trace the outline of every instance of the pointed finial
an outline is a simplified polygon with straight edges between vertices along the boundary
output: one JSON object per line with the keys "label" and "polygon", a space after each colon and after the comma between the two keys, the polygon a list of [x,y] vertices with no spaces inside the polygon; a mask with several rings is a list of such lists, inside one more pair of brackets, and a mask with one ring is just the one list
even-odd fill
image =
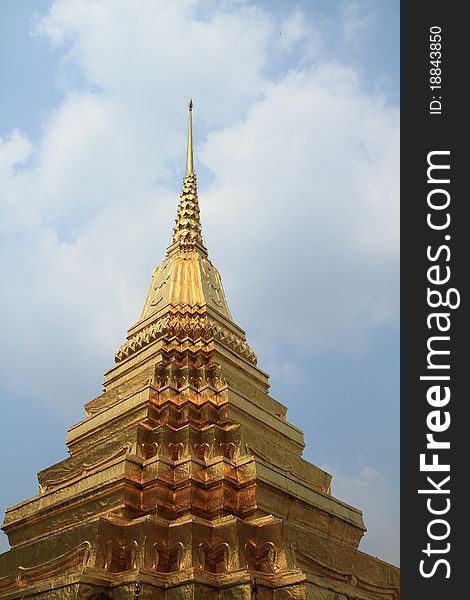
{"label": "pointed finial", "polygon": [[191,98],[189,104],[188,133],[187,156],[186,169],[186,174],[190,174],[194,173],[193,156],[192,128],[192,115],[193,103]]}
{"label": "pointed finial", "polygon": [[183,188],[181,194],[172,240],[167,252],[167,256],[183,251],[197,251],[207,257],[207,250],[203,242],[197,188],[197,179],[194,171],[193,158],[192,129],[192,113],[193,103],[191,98],[189,105],[188,141],[187,152],[186,173],[183,180]]}

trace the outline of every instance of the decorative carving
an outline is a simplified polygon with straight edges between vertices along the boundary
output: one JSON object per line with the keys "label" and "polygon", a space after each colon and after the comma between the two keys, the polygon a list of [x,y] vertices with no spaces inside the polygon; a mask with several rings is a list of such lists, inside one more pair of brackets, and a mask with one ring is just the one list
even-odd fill
{"label": "decorative carving", "polygon": [[149,305],[153,308],[157,306],[164,298],[164,289],[170,279],[174,269],[174,263],[166,261],[162,264],[160,268],[156,269],[154,273],[154,278],[155,284],[151,287],[154,287],[149,298],[150,302]]}
{"label": "decorative carving", "polygon": [[112,563],[113,557],[113,540],[108,540],[106,543],[104,553],[104,558],[103,567],[102,567],[105,571],[109,570]]}
{"label": "decorative carving", "polygon": [[357,577],[353,574],[352,574],[348,577],[347,582],[348,584],[353,587],[356,587],[358,582]]}
{"label": "decorative carving", "polygon": [[104,553],[103,570],[111,572],[120,572],[137,569],[138,549],[138,542],[134,540],[122,543],[115,539],[109,539],[106,543]]}
{"label": "decorative carving", "polygon": [[194,446],[196,457],[203,461],[207,461],[209,457],[210,451],[210,447],[208,443],[204,443],[200,444],[195,444]]}
{"label": "decorative carving", "polygon": [[169,307],[169,312],[153,323],[141,329],[129,337],[116,354],[114,359],[119,362],[158,339],[162,339],[168,343],[174,338],[181,340],[188,338],[193,344],[201,340],[208,341],[216,339],[255,366],[257,362],[256,356],[243,337],[236,335],[226,327],[211,317],[199,307],[186,307]]}
{"label": "decorative carving", "polygon": [[230,561],[231,557],[230,548],[227,543],[220,543],[214,546],[210,545],[206,542],[199,544],[198,551],[198,555],[201,569],[205,571],[213,573],[228,572],[230,569]]}
{"label": "decorative carving", "polygon": [[141,445],[141,449],[142,457],[146,460],[158,456],[159,452],[159,444],[156,442],[153,442],[149,443],[142,443]]}
{"label": "decorative carving", "polygon": [[[281,470],[301,478],[303,478],[302,472],[295,468],[295,465],[291,464],[284,465],[289,461],[287,453],[285,452],[281,455],[284,460],[277,459],[274,464]],[[274,462],[272,459],[249,443],[245,443],[245,449],[247,454],[258,457],[270,464]],[[320,483],[316,483],[312,481],[308,481],[308,486],[329,495],[331,494],[331,486]],[[280,454],[279,449],[274,448],[273,452]]]}
{"label": "decorative carving", "polygon": [[204,259],[201,262],[201,266],[204,277],[209,290],[209,295],[212,300],[218,307],[225,308],[226,304],[225,298],[219,273],[208,260]]}
{"label": "decorative carving", "polygon": [[230,460],[233,461],[235,457],[235,455],[237,451],[237,445],[231,442],[221,442],[220,444],[220,448],[221,448],[224,456]]}
{"label": "decorative carving", "polygon": [[226,387],[226,383],[222,376],[220,366],[211,363],[199,365],[192,364],[188,357],[180,357],[178,361],[173,357],[164,361],[155,367],[155,386],[160,392],[164,389],[168,387],[177,392],[181,392],[184,388],[189,387],[196,391],[201,392],[210,388],[219,391]]}
{"label": "decorative carving", "polygon": [[289,547],[290,552],[291,556],[292,564],[295,569],[299,568],[298,567],[296,555],[296,549],[294,544],[290,544]]}
{"label": "decorative carving", "polygon": [[170,546],[157,542],[154,545],[154,560],[152,568],[158,572],[165,573],[180,571],[183,555],[184,547],[182,543],[178,542]]}
{"label": "decorative carving", "polygon": [[93,463],[83,463],[83,473],[88,471],[99,467],[116,458],[125,454],[131,453],[132,449],[132,442],[127,442],[124,446],[120,448],[117,452],[106,457],[100,461]]}
{"label": "decorative carving", "polygon": [[277,559],[277,550],[272,542],[267,542],[258,547],[254,542],[247,542],[245,545],[245,559],[248,570],[257,571],[268,573],[273,573],[278,570]]}
{"label": "decorative carving", "polygon": [[67,573],[71,571],[76,572],[82,572],[88,561],[91,549],[91,545],[89,541],[84,541],[73,549],[54,558],[48,561],[28,567],[18,566],[15,575],[0,579],[0,593],[5,593],[16,588],[23,588],[26,586],[41,582],[58,575]]}
{"label": "decorative carving", "polygon": [[168,446],[169,450],[169,458],[174,461],[180,460],[182,457],[184,449],[184,445],[180,442],[176,443],[171,442]]}
{"label": "decorative carving", "polygon": [[169,247],[168,255],[170,255],[172,248],[177,246],[178,251],[189,252],[194,251],[197,245],[204,255],[208,255],[202,237],[202,230],[200,220],[200,214],[198,202],[197,185],[197,178],[195,172],[185,174],[174,230],[172,241]]}
{"label": "decorative carving", "polygon": [[[399,600],[400,594],[399,588],[390,587],[379,582],[366,580],[363,576],[360,577],[355,574],[344,572],[329,565],[299,548],[295,546],[295,552],[299,563],[307,565],[309,570],[316,575],[323,578],[328,581],[339,582],[364,591],[370,596],[374,598],[381,598],[388,600]],[[396,581],[398,584],[398,576]]]}
{"label": "decorative carving", "polygon": [[43,473],[39,482],[39,489],[41,494],[43,494],[50,489],[66,483],[74,478],[104,466],[113,460],[123,455],[131,452],[132,448],[132,442],[128,442],[115,452],[94,463],[81,463],[81,465],[68,465],[66,462],[63,466],[62,471],[66,473],[61,477],[48,476],[47,472]]}

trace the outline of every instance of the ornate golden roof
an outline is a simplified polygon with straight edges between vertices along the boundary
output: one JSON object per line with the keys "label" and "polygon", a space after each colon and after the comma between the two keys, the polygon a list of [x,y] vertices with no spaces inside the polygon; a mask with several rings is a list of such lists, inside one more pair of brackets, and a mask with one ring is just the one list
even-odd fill
{"label": "ornate golden roof", "polygon": [[191,99],[189,104],[188,131],[186,169],[172,240],[167,252],[167,257],[175,253],[196,251],[207,257],[207,250],[204,245],[200,220],[200,213],[198,200],[197,183],[197,178],[194,171],[193,156],[192,115],[193,104]]}
{"label": "ornate golden roof", "polygon": [[165,260],[155,268],[149,290],[140,319],[129,331],[128,339],[116,354],[116,362],[120,362],[131,354],[157,339],[169,327],[186,328],[188,335],[217,340],[252,364],[256,364],[256,357],[246,341],[244,332],[235,324],[230,313],[220,274],[209,259],[202,235],[196,175],[193,162],[192,121],[192,101],[189,108],[186,168],[172,239],[168,248]]}
{"label": "ornate golden roof", "polygon": [[303,433],[286,420],[286,407],[268,395],[268,375],[256,367],[256,358],[229,312],[219,273],[209,260],[202,238],[192,147],[192,107],[190,103],[186,171],[173,237],[165,260],[155,269],[143,313],[117,354],[115,364],[105,375],[103,393],[85,405],[86,417],[68,430],[67,443],[70,456],[38,473],[39,494],[7,510],[3,527],[13,548],[0,556],[0,599],[9,600],[25,597],[51,600],[109,598],[172,598],[303,600],[318,598],[358,598],[362,600],[399,600],[399,570],[356,550],[365,529],[360,511],[331,496],[329,474],[302,458]]}

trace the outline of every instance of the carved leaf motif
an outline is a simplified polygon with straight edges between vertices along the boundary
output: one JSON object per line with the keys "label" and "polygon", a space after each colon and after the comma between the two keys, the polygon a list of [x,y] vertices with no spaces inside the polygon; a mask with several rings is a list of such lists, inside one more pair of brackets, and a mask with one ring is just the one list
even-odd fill
{"label": "carved leaf motif", "polygon": [[200,444],[195,444],[194,447],[196,455],[200,460],[207,461],[209,457],[210,453],[210,447],[208,443],[204,443]]}
{"label": "carved leaf motif", "polygon": [[184,447],[182,443],[181,442],[175,443],[171,442],[168,446],[169,450],[169,458],[172,460],[176,461],[181,459],[183,453]]}
{"label": "carved leaf motif", "polygon": [[221,285],[220,277],[218,273],[214,267],[206,260],[201,261],[202,268],[205,278],[207,284],[209,289],[209,295],[216,305],[223,307]]}
{"label": "carved leaf motif", "polygon": [[122,572],[128,570],[133,570],[137,569],[138,549],[138,542],[133,540],[123,544],[116,540],[111,539],[106,542],[103,554],[104,556],[103,569],[109,572]]}
{"label": "carved leaf motif", "polygon": [[249,542],[245,544],[245,557],[247,568],[251,570],[263,572],[273,573],[278,570],[277,559],[277,551],[274,544],[271,542],[266,542],[260,546],[258,546],[253,542]]}
{"label": "carved leaf motif", "polygon": [[152,299],[149,306],[155,307],[162,301],[164,297],[164,287],[168,282],[172,274],[174,266],[174,262],[163,264],[162,270],[164,277],[163,281],[159,285],[155,285],[153,288]]}
{"label": "carved leaf motif", "polygon": [[226,443],[222,442],[221,441],[220,446],[223,452],[223,455],[230,460],[234,460],[235,455],[237,448],[236,444],[232,442],[228,442]]}
{"label": "carved leaf motif", "polygon": [[156,541],[154,545],[154,561],[152,567],[155,570],[159,572],[166,573],[180,571],[182,562],[184,547],[181,541],[169,546],[168,546]]}
{"label": "carved leaf motif", "polygon": [[201,569],[213,573],[226,572],[230,570],[231,566],[231,557],[230,548],[227,543],[220,543],[214,546],[210,545],[206,542],[199,544],[198,551],[198,555]]}
{"label": "carved leaf motif", "polygon": [[152,442],[150,443],[142,443],[141,446],[142,457],[146,460],[147,460],[156,456],[158,456],[159,450],[159,444],[156,442]]}

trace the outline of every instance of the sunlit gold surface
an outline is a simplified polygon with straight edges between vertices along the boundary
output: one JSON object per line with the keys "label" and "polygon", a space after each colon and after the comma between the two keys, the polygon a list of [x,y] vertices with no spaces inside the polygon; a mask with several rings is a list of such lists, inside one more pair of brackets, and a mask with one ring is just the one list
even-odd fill
{"label": "sunlit gold surface", "polygon": [[193,150],[192,127],[192,112],[193,104],[191,99],[189,104],[188,125],[188,131],[187,152],[186,171],[186,175],[194,174],[193,155]]}
{"label": "sunlit gold surface", "polygon": [[399,598],[399,570],[356,550],[365,529],[361,512],[330,495],[331,475],[302,459],[303,433],[286,421],[286,408],[268,395],[268,376],[256,367],[256,358],[240,328],[232,321],[219,273],[211,263],[202,236],[192,150],[192,111],[190,106],[186,173],[173,235],[165,261],[155,269],[143,312],[115,356],[115,366],[105,374],[103,394],[86,405],[86,418],[68,430],[69,458],[38,473],[39,494],[7,511],[3,527],[13,549],[0,556],[0,598],[85,599],[101,590],[116,599],[132,598],[136,580],[142,580],[141,599],[314,599],[329,600]]}

